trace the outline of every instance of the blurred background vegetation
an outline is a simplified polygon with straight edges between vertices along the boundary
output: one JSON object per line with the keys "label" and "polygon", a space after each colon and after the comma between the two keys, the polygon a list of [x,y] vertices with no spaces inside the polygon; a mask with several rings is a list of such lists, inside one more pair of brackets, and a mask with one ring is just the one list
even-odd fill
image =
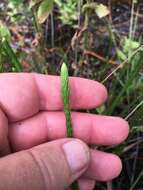
{"label": "blurred background vegetation", "polygon": [[143,2],[138,0],[102,0],[98,1],[88,0],[21,0],[0,0],[0,72],[36,72],[46,74],[55,74],[59,75],[60,71],[60,67],[63,61],[67,63],[69,68],[69,72],[71,76],[84,77],[102,82],[107,88],[109,92],[109,99],[103,106],[91,111],[92,113],[99,114],[114,115],[123,117],[130,122],[130,135],[126,142],[118,146],[108,147],[99,147],[99,149],[116,153],[122,158],[123,164],[123,170],[120,176],[115,180],[105,183],[97,183],[96,189],[101,190],[143,190],[143,98],[143,33]]}

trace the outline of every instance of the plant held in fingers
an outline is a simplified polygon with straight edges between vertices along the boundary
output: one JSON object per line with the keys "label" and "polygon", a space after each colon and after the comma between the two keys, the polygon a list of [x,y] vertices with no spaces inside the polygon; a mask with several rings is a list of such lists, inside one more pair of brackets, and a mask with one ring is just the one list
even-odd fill
{"label": "plant held in fingers", "polygon": [[67,67],[65,63],[63,63],[61,69],[61,93],[64,107],[64,111],[66,119],[67,135],[68,137],[72,137],[72,125],[71,118],[70,103],[69,99],[70,95],[69,82],[68,75],[68,71]]}
{"label": "plant held in fingers", "polygon": [[[69,80],[68,71],[67,67],[65,63],[63,63],[61,69],[61,94],[63,102],[64,110],[66,121],[67,135],[68,137],[72,137],[73,136],[72,123],[71,117],[70,102],[70,95]],[[72,188],[73,190],[77,190],[79,189],[78,187],[78,183],[76,182],[72,184]]]}

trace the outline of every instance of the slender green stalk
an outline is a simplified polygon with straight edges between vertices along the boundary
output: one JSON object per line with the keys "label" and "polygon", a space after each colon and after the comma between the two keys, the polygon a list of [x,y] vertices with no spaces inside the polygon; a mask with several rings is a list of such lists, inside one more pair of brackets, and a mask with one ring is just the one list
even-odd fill
{"label": "slender green stalk", "polygon": [[[61,69],[61,93],[64,107],[64,111],[66,119],[67,135],[68,137],[72,137],[73,135],[72,124],[71,117],[70,102],[70,95],[69,80],[68,71],[67,67],[65,63],[63,63]],[[76,182],[72,184],[72,188],[73,190],[77,190],[79,189],[78,187],[78,183]]]}
{"label": "slender green stalk", "polygon": [[68,71],[67,67],[65,63],[63,63],[61,69],[61,93],[63,101],[64,107],[64,111],[66,119],[67,135],[68,137],[72,137],[72,125],[71,118],[70,105],[69,96],[70,98],[69,82],[68,75]]}

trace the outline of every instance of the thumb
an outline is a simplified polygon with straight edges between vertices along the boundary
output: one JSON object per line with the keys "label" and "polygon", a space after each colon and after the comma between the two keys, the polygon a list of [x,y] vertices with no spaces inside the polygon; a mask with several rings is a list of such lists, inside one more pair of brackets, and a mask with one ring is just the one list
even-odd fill
{"label": "thumb", "polygon": [[21,190],[32,190],[30,189],[39,190],[63,190],[70,186],[71,183],[75,180],[87,169],[90,158],[90,155],[88,147],[82,141],[74,139],[62,139],[40,145],[31,149],[23,151],[4,157],[0,159],[0,189],[9,190],[13,189],[14,190],[20,189]]}

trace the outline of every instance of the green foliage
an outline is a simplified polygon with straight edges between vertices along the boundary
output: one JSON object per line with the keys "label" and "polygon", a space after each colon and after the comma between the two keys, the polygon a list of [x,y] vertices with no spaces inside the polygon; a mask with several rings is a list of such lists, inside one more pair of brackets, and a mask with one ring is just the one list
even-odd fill
{"label": "green foliage", "polygon": [[12,70],[15,72],[18,71],[16,72],[21,72],[22,70],[22,66],[17,57],[14,51],[11,47],[9,43],[6,39],[3,39],[2,42],[2,46],[3,50],[8,58],[9,58],[10,63],[11,61],[12,66]]}
{"label": "green foliage", "polygon": [[[44,22],[46,20],[53,10],[54,3],[58,6],[60,14],[59,18],[62,22],[65,25],[69,25],[75,28],[77,27],[77,22],[80,13],[78,11],[79,2],[76,0],[68,0],[68,4],[66,0],[32,0],[30,4],[30,7],[36,7],[37,11],[37,19],[40,24]],[[108,15],[109,14],[109,10],[108,9],[105,5],[101,4],[93,3],[85,3],[82,8],[83,12],[85,12],[89,10],[90,9],[95,11],[99,18],[102,18]]]}
{"label": "green foliage", "polygon": [[84,12],[90,11],[94,11],[100,19],[101,18],[102,18],[106,16],[110,13],[107,7],[108,6],[102,5],[104,4],[100,4],[93,2],[87,2],[87,3],[83,5],[82,10]]}
{"label": "green foliage", "polygon": [[38,4],[39,4],[43,1],[41,0],[31,0],[30,3],[30,8],[31,8],[37,5]]}
{"label": "green foliage", "polygon": [[24,13],[23,10],[23,6],[27,8],[26,9],[28,13],[28,7],[26,7],[26,5],[24,2],[24,0],[8,0],[7,9],[8,9],[7,14],[9,15],[11,22],[15,23],[16,21],[16,23],[19,22],[19,23],[25,20],[25,18],[29,15],[25,14],[27,15],[22,14]]}
{"label": "green foliage", "polygon": [[10,41],[11,37],[10,33],[8,29],[5,25],[1,24],[0,25],[0,51],[1,49],[0,54],[0,67],[2,72],[3,68],[3,62],[5,57],[7,57],[10,61],[12,65],[12,70],[19,72],[22,71],[22,67],[21,64],[18,59],[15,53],[11,47],[10,45]]}
{"label": "green foliage", "polygon": [[[107,112],[109,114],[113,114],[117,105],[120,105],[123,101],[125,97],[126,92],[129,92],[131,95],[132,90],[133,90],[135,89],[131,88],[131,85],[136,83],[134,82],[137,82],[139,75],[139,71],[141,70],[143,62],[142,59],[143,55],[142,50],[138,55],[138,61],[135,62],[135,66],[134,69],[130,70],[129,75],[128,77],[127,75],[125,82],[124,80],[124,85],[120,91],[119,91],[118,95],[114,95],[117,97],[115,97],[111,100],[112,104],[111,103],[110,107]],[[128,68],[128,67],[126,68],[126,65],[124,69],[129,69]],[[135,60],[133,59],[132,59],[133,61]],[[122,71],[125,72],[125,70]]]}
{"label": "green foliage", "polygon": [[53,8],[53,0],[48,1],[50,0],[43,0],[45,1],[41,2],[40,6],[39,6],[37,14],[39,24],[40,23],[46,22],[45,21],[51,12],[52,12]]}
{"label": "green foliage", "polygon": [[136,41],[131,39],[126,38],[124,39],[123,50],[126,54],[127,52],[128,54],[129,50],[133,50],[132,51],[138,48],[139,48],[140,44],[140,43]]}
{"label": "green foliage", "polygon": [[131,54],[135,49],[139,48],[140,44],[141,46],[140,42],[134,40],[126,37],[122,40],[121,46],[122,48],[122,50],[119,50],[118,48],[117,52],[118,58],[122,60],[123,61],[124,61],[128,58],[129,54]]}
{"label": "green foliage", "polygon": [[77,25],[77,23],[76,23],[78,19],[79,15],[78,8],[78,1],[76,0],[68,0],[68,4],[66,0],[55,0],[55,3],[58,5],[60,13],[59,19],[60,18],[63,24],[73,26],[71,27],[76,27]]}
{"label": "green foliage", "polygon": [[30,3],[30,7],[33,8],[33,7],[37,10],[36,12],[37,20],[40,24],[44,23],[53,10],[53,8],[54,0],[32,0]]}
{"label": "green foliage", "polygon": [[10,2],[8,3],[12,3],[14,6],[18,6],[23,3],[23,0],[8,0]]}
{"label": "green foliage", "polygon": [[11,35],[10,32],[6,26],[1,23],[0,24],[0,39],[2,42],[2,39],[7,39],[7,40],[9,43],[11,39]]}
{"label": "green foliage", "polygon": [[76,0],[69,0],[68,3],[64,0],[32,0],[30,4],[30,7],[36,7],[37,11],[37,18],[39,23],[41,23],[45,22],[45,21],[51,13],[53,9],[54,3],[58,6],[60,13],[59,19],[61,20],[63,24],[67,25],[76,26],[75,23],[78,19],[79,14],[77,10],[78,5],[78,1]]}

